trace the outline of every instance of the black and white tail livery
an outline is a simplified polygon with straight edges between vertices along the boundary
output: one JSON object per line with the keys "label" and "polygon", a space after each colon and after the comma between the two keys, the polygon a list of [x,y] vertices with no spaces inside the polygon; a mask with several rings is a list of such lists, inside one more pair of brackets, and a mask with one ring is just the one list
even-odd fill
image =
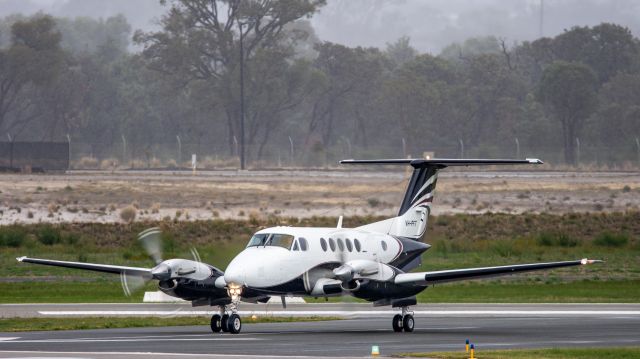
{"label": "black and white tail livery", "polygon": [[[341,164],[399,165],[411,165],[414,169],[397,216],[392,218],[360,227],[359,229],[384,233],[399,238],[423,241],[426,233],[427,224],[433,201],[439,171],[450,166],[497,165],[532,164],[541,164],[542,160],[534,159],[517,160],[509,159],[383,159],[381,160],[342,160]],[[417,262],[412,263],[411,267],[419,265],[419,257]]]}

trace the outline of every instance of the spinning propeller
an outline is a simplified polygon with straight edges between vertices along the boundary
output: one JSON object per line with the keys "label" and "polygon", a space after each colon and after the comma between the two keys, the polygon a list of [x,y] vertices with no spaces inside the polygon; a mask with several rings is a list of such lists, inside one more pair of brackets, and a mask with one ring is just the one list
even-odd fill
{"label": "spinning propeller", "polygon": [[194,260],[180,259],[176,259],[162,260],[162,233],[158,226],[144,230],[138,234],[138,240],[149,256],[156,265],[147,273],[139,275],[128,275],[121,272],[121,284],[125,295],[130,296],[136,291],[142,288],[151,280],[159,280],[159,286],[163,289],[170,289],[175,288],[178,280],[182,278],[199,279],[204,279],[211,275],[211,269],[206,265],[201,263],[201,259],[197,250],[193,246],[190,250]]}

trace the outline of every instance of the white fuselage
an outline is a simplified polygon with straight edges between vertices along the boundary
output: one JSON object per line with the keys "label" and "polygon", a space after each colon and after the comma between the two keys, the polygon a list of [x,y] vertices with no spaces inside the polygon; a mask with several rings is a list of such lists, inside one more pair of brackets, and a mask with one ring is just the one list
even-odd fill
{"label": "white fuselage", "polygon": [[[335,267],[344,263],[364,261],[388,264],[400,255],[402,248],[401,242],[390,235],[353,229],[335,228],[271,227],[257,232],[254,238],[259,235],[270,234],[282,234],[294,239],[289,248],[276,245],[250,245],[234,258],[225,271],[224,279],[227,284],[234,284],[258,290],[272,288],[271,293],[280,292],[287,295],[288,289],[276,289],[301,277],[304,279],[304,286],[306,294],[311,294],[314,283],[310,282],[308,273],[324,265]],[[388,277],[394,275],[387,270],[379,272],[379,276]],[[302,237],[306,243],[305,247],[302,243]]]}

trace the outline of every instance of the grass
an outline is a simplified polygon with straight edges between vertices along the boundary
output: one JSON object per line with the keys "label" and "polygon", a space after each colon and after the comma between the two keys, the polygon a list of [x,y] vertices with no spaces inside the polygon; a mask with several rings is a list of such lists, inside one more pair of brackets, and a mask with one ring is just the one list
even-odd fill
{"label": "grass", "polygon": [[[586,359],[628,359],[640,357],[640,347],[613,347],[611,348],[564,348],[542,349],[504,350],[498,350],[476,351],[475,355],[480,358],[485,359],[539,359],[543,358],[550,359],[571,359],[575,358]],[[394,354],[403,357],[421,357],[437,359],[464,359],[469,358],[469,354],[462,352],[436,352],[432,353],[412,353]]]}
{"label": "grass", "polygon": [[[53,330],[73,330],[96,329],[171,326],[184,326],[209,325],[209,318],[199,317],[181,317],[161,318],[155,317],[151,318],[145,317],[82,317],[80,318],[0,318],[0,332],[15,332]],[[292,322],[337,320],[341,318],[333,317],[321,317],[317,316],[309,317],[275,317],[268,316],[264,317],[257,317],[256,319],[246,318],[242,324],[257,323],[269,323]]]}
{"label": "grass", "polygon": [[[422,271],[589,258],[607,260],[604,264],[522,274],[499,281],[493,280],[441,285],[423,292],[418,298],[424,302],[456,302],[487,301],[491,302],[604,301],[640,302],[640,292],[636,288],[640,282],[640,212],[582,214],[574,213],[562,215],[536,214],[511,215],[507,214],[449,215],[430,218],[426,242],[433,246],[423,256],[423,265],[415,270]],[[139,302],[142,294],[127,298],[122,295],[117,276],[67,269],[18,263],[15,258],[23,255],[53,259],[145,267],[153,266],[136,239],[136,234],[148,227],[159,226],[163,229],[164,258],[191,258],[189,247],[197,248],[203,261],[224,269],[234,256],[242,250],[253,233],[268,226],[283,225],[308,226],[335,226],[335,218],[315,217],[304,219],[270,217],[266,219],[193,221],[187,222],[170,220],[155,222],[114,223],[110,224],[88,223],[42,224],[0,226],[0,302]],[[374,217],[346,217],[344,227],[353,227],[381,219]]]}

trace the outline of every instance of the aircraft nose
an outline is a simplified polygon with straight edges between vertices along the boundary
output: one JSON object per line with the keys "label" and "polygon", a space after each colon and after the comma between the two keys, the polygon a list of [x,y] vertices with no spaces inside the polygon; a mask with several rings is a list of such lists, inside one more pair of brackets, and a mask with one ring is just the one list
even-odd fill
{"label": "aircraft nose", "polygon": [[224,275],[224,279],[227,284],[233,283],[241,285],[245,283],[244,268],[236,261],[232,261],[229,265],[225,271]]}

